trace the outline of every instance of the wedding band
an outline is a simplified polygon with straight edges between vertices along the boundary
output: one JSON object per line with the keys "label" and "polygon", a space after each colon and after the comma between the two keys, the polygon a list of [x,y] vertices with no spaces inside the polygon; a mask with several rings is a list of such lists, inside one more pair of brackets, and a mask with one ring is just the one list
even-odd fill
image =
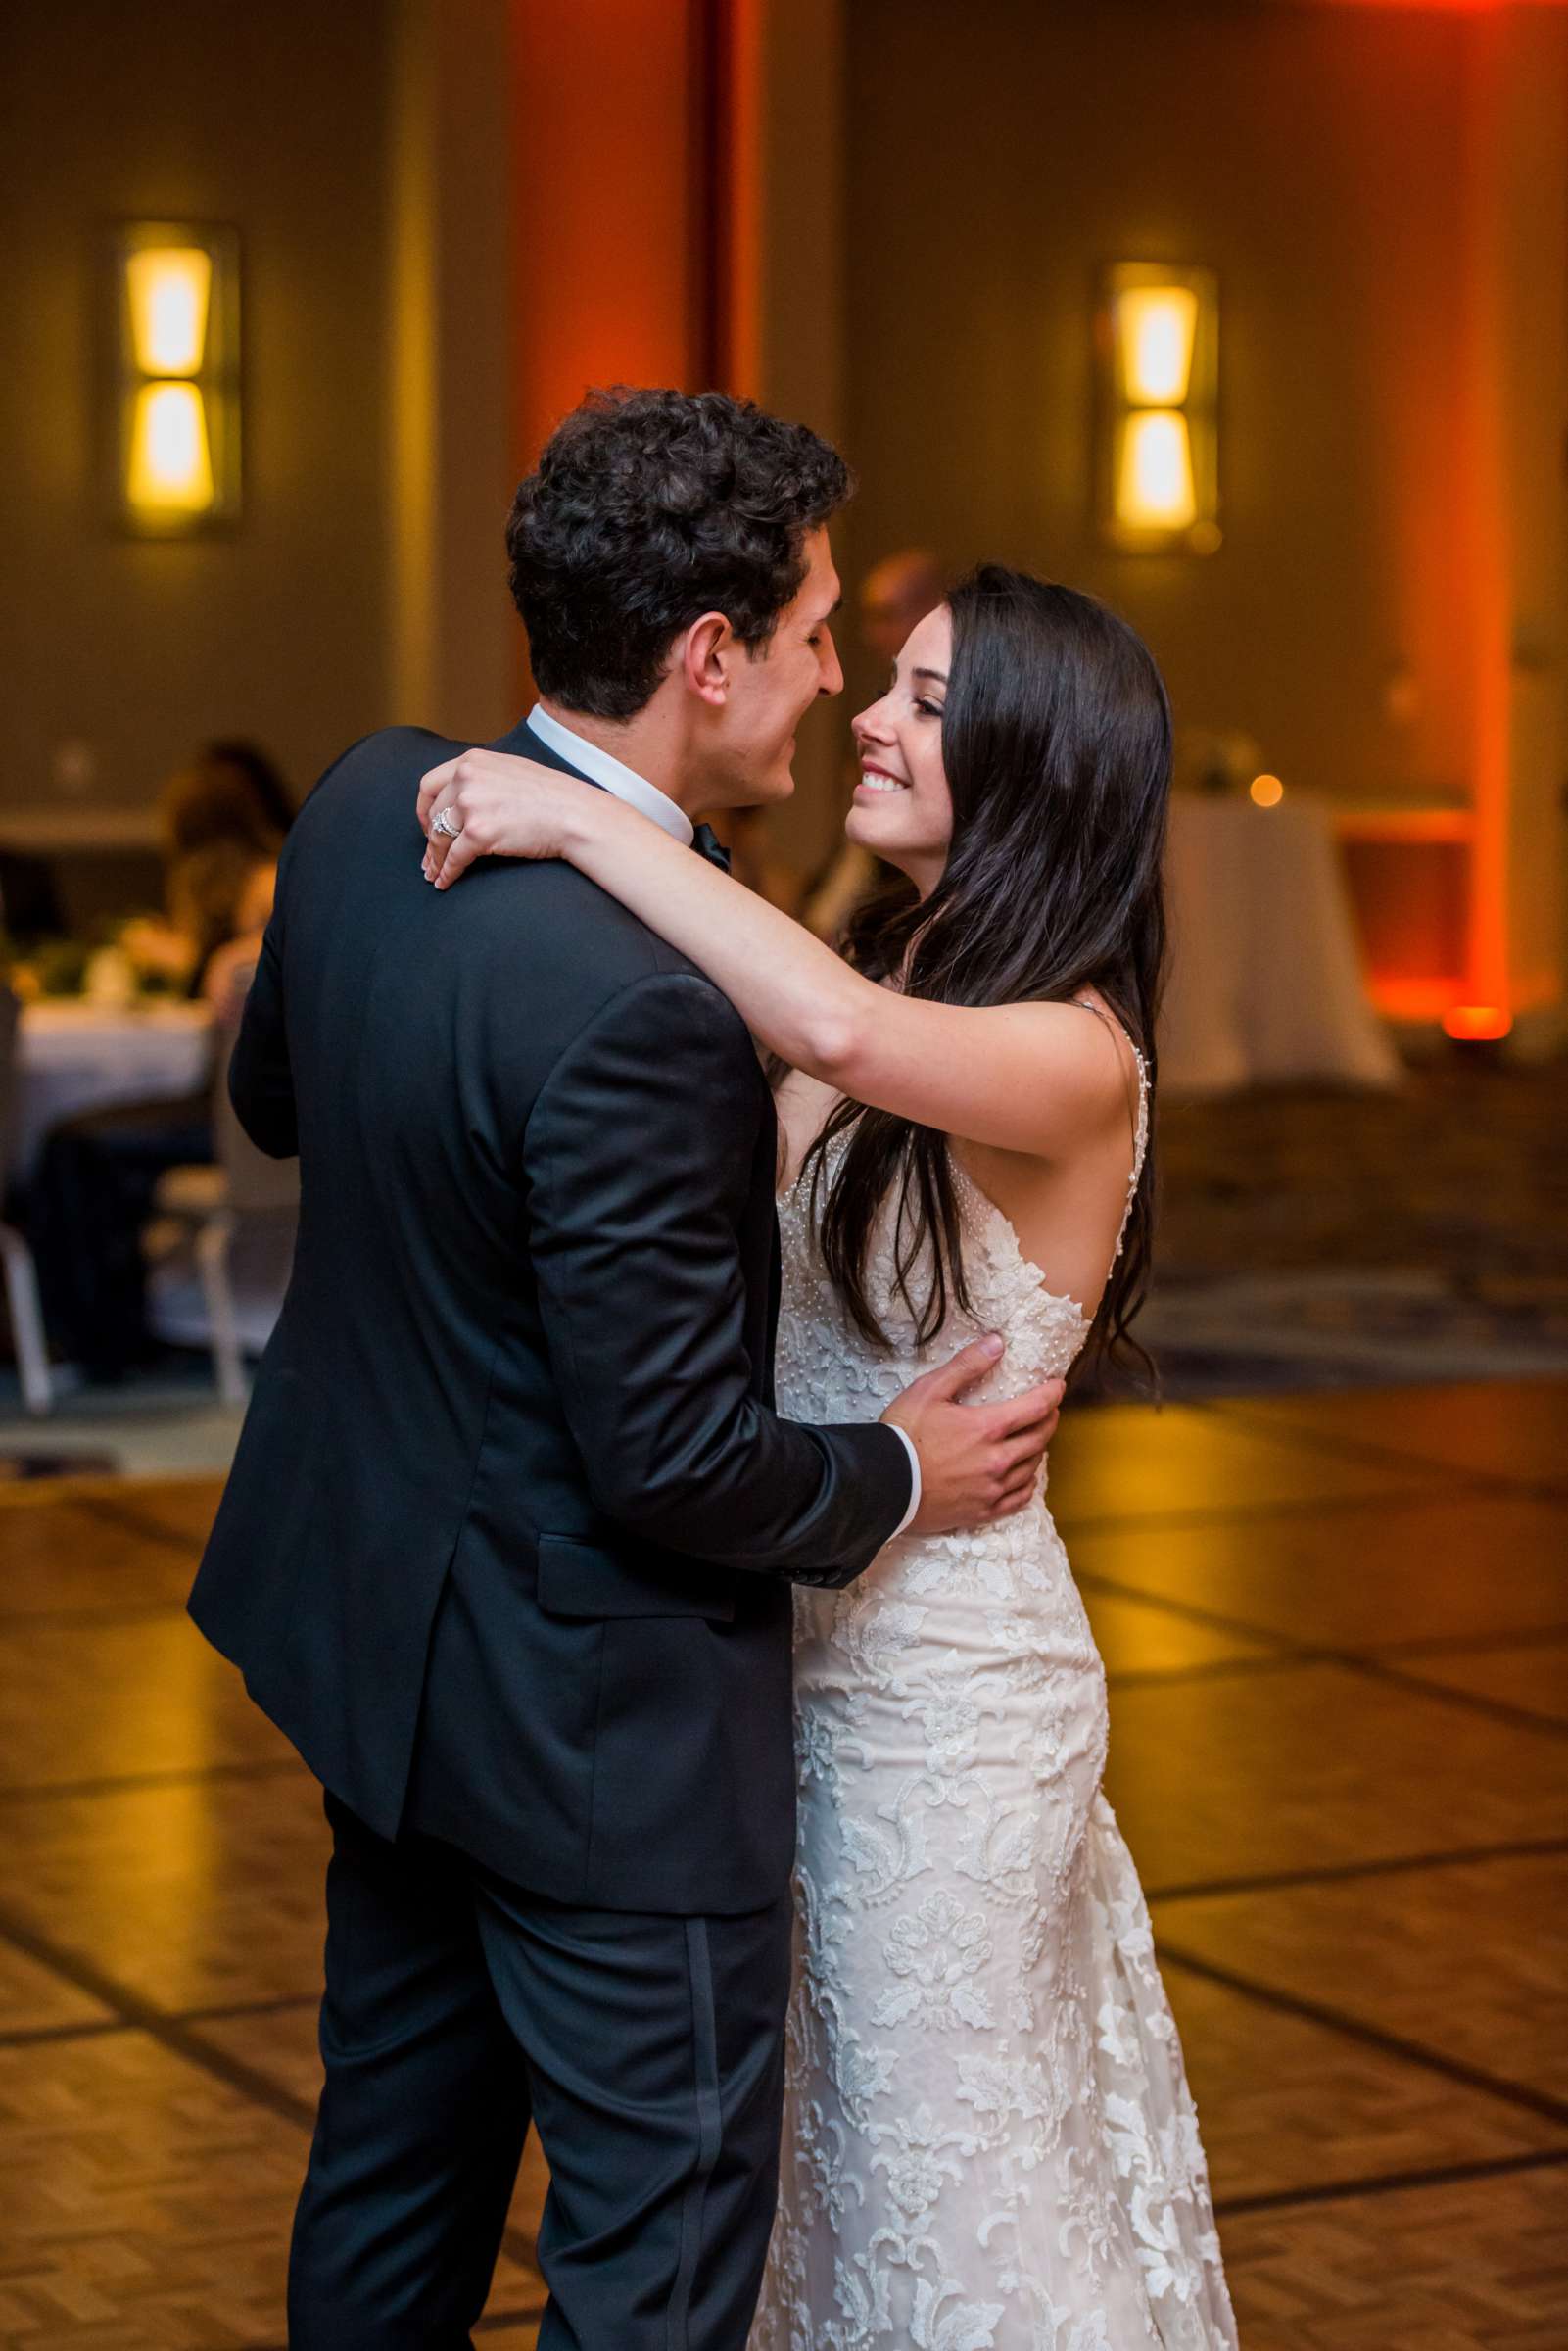
{"label": "wedding band", "polygon": [[440,837],[455,840],[462,829],[460,823],[453,819],[451,806],[442,808],[433,821],[430,828],[431,838]]}

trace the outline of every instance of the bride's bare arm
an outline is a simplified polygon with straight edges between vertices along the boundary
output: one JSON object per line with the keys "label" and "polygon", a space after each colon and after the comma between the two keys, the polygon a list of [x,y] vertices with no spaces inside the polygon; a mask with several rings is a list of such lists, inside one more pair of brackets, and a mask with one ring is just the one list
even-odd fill
{"label": "bride's bare arm", "polygon": [[894,994],[854,972],[810,933],[609,794],[558,771],[503,754],[475,749],[429,772],[420,787],[419,815],[426,832],[437,810],[450,810],[461,829],[454,839],[430,835],[425,869],[438,888],[450,888],[476,858],[494,855],[567,860],[686,955],[717,984],[764,1044],[841,1093],[979,1144],[1058,1160],[1125,1116],[1125,1079],[1108,1027],[1070,1006],[1039,1003],[983,1008],[946,1006]]}

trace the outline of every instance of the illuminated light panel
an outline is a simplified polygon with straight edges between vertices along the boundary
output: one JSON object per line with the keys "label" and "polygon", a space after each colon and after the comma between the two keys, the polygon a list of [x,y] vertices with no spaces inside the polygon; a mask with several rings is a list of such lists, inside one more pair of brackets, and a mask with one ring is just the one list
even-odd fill
{"label": "illuminated light panel", "polygon": [[1284,786],[1279,778],[1271,774],[1260,774],[1254,779],[1249,789],[1249,796],[1256,805],[1265,808],[1277,806],[1282,800],[1284,795]]}
{"label": "illuminated light panel", "polygon": [[195,376],[201,369],[205,355],[213,272],[212,256],[200,247],[146,247],[128,254],[125,264],[127,295],[136,366],[144,375],[162,378]]}
{"label": "illuminated light panel", "polygon": [[149,384],[137,391],[131,428],[127,490],[131,503],[140,508],[176,514],[200,514],[210,508],[214,500],[214,479],[204,399],[198,386],[183,381]]}
{"label": "illuminated light panel", "polygon": [[105,484],[113,524],[142,536],[170,539],[235,523],[241,510],[240,248],[232,227],[192,221],[143,220],[114,223],[105,241],[103,322],[107,347],[101,427]]}
{"label": "illuminated light panel", "polygon": [[1133,404],[1159,408],[1179,408],[1188,398],[1199,310],[1197,293],[1186,287],[1171,286],[1125,289],[1115,297],[1116,332],[1123,396]]}
{"label": "illuminated light panel", "polygon": [[1218,516],[1217,380],[1218,323],[1217,291],[1213,271],[1195,265],[1121,261],[1102,270],[1096,340],[1101,412],[1095,462],[1097,511],[1102,533],[1111,544],[1131,551],[1212,554],[1221,543]]}
{"label": "illuminated light panel", "polygon": [[1186,417],[1172,410],[1152,409],[1130,413],[1122,425],[1120,460],[1117,471],[1116,511],[1119,522],[1136,529],[1182,530],[1198,518],[1189,429]]}
{"label": "illuminated light panel", "polygon": [[1495,1041],[1505,1037],[1511,1031],[1513,1024],[1511,1015],[1504,1007],[1461,1005],[1452,1007],[1444,1015],[1442,1024],[1446,1034],[1457,1041]]}

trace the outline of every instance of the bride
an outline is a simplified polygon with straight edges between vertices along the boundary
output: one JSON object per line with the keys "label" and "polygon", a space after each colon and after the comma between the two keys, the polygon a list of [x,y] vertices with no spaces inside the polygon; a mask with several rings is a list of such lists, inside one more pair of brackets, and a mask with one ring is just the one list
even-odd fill
{"label": "bride", "polygon": [[[846,962],[624,804],[567,775],[497,754],[473,753],[425,779],[421,818],[446,805],[461,832],[430,840],[425,870],[448,888],[477,854],[566,857],[711,976],[782,1066],[784,1299],[777,1363],[780,1410],[814,1421],[876,1417],[891,1395],[979,1331],[1002,1331],[1009,1387],[1062,1374],[1086,1347],[1123,1353],[1149,1267],[1154,1013],[1164,941],[1160,872],[1170,763],[1169,710],[1155,662],[1132,630],[1085,596],[990,564],[972,574],[908,638],[886,694],[853,722],[863,771],[846,831],[909,884],[861,916]],[[795,1674],[799,1804],[796,1957],[780,2206],[751,2351],[1217,2351],[1236,2342],[1197,2124],[1135,1868],[1100,1788],[1109,1734],[1104,1671],[1043,1491],[1024,1512],[971,1533],[898,1538],[847,1591],[796,1590]]]}

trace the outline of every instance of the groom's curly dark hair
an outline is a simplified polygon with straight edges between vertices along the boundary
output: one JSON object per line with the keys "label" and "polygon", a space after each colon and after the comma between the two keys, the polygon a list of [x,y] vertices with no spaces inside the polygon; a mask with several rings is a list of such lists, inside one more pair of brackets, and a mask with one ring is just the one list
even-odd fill
{"label": "groom's curly dark hair", "polygon": [[528,632],[534,678],[541,692],[570,710],[610,720],[630,719],[652,697],[673,639],[706,611],[722,611],[744,646],[763,646],[805,576],[804,534],[825,522],[850,496],[852,478],[843,457],[816,434],[726,394],[619,389],[591,394],[557,428],[514,499],[506,533],[512,596]]}

